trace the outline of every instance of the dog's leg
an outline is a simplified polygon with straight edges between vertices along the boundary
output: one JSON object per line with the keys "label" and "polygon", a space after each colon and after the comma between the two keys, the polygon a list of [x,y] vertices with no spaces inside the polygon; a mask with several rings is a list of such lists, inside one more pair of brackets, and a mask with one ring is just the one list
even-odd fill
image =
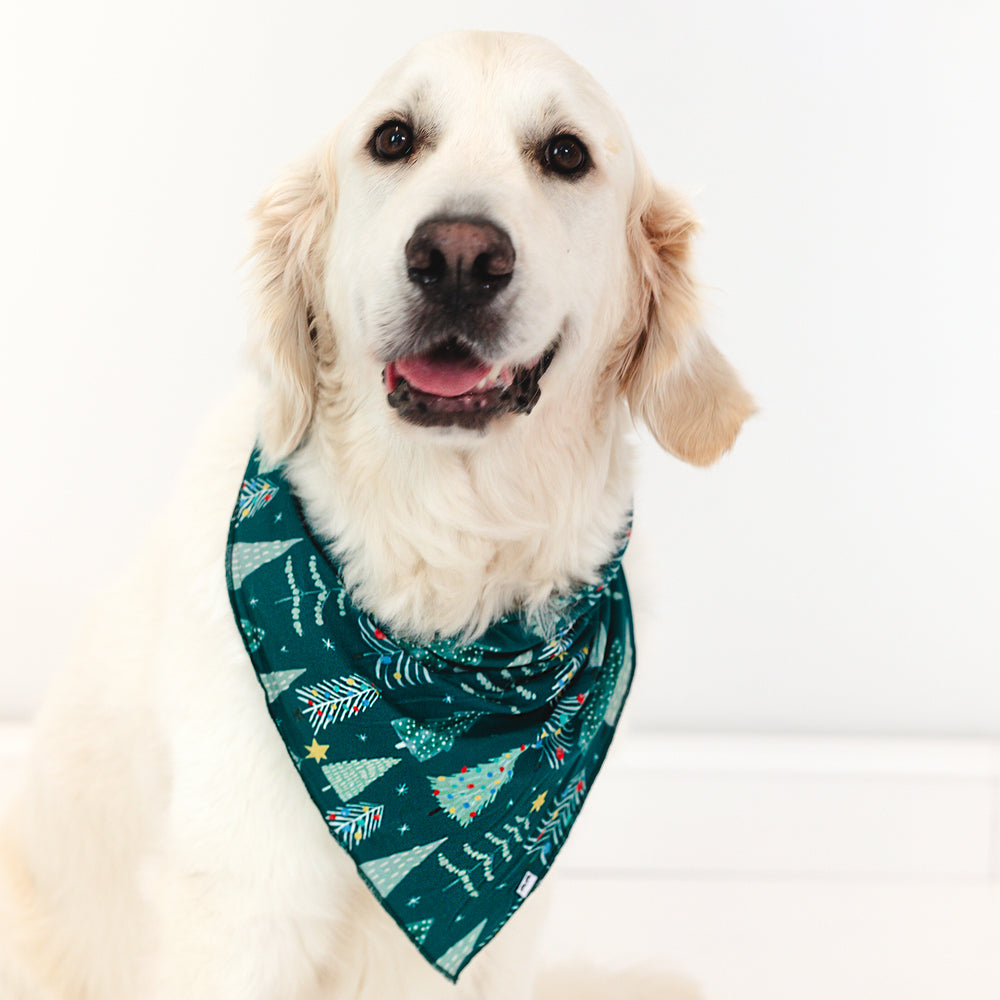
{"label": "dog's leg", "polygon": [[328,888],[341,894],[334,902],[341,918],[335,922],[313,904],[298,906],[292,893],[273,883],[269,912],[259,886],[220,885],[217,872],[210,877],[171,872],[162,893],[162,946],[153,982],[143,992],[144,1000],[387,1000],[530,1000],[539,925],[544,910],[527,905],[465,971],[454,986],[426,961],[387,916],[353,872]]}
{"label": "dog's leg", "polygon": [[229,674],[222,651],[205,672],[198,699],[176,706],[164,702],[165,712],[178,712],[170,726],[171,792],[162,849],[145,878],[145,892],[155,916],[157,946],[151,978],[143,998],[158,1000],[313,1000],[328,995],[328,956],[336,952],[338,927],[345,921],[353,870],[345,853],[342,858],[300,782],[270,721],[252,675],[243,669]]}
{"label": "dog's leg", "polygon": [[324,971],[310,961],[310,942],[306,939],[317,931],[278,911],[267,913],[261,905],[262,899],[255,893],[233,887],[227,892],[220,888],[217,875],[191,873],[181,878],[174,872],[160,891],[160,942],[144,996],[150,1000],[317,1000],[324,996]]}
{"label": "dog's leg", "polygon": [[40,984],[39,970],[30,967],[39,963],[30,942],[30,930],[34,920],[30,885],[23,877],[17,851],[6,830],[0,827],[0,997],[4,1000],[55,1000],[52,994]]}

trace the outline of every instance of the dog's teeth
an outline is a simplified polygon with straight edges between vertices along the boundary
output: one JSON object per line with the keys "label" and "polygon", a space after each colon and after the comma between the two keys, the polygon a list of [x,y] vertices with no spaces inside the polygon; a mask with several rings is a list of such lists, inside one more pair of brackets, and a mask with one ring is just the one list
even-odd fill
{"label": "dog's teeth", "polygon": [[503,367],[500,363],[496,363],[490,369],[487,374],[480,379],[473,388],[473,391],[487,390],[493,387],[497,382],[501,375]]}

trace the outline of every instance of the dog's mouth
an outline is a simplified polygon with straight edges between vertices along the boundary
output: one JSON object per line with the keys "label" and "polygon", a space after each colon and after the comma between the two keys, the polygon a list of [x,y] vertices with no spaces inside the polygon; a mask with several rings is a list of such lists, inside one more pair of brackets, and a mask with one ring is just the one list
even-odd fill
{"label": "dog's mouth", "polygon": [[427,351],[398,358],[388,363],[382,374],[389,404],[406,420],[423,427],[454,426],[469,429],[482,429],[493,419],[505,413],[530,413],[541,396],[540,379],[551,363],[557,348],[555,343],[539,357],[524,365],[491,364],[480,358],[466,345],[456,340],[449,340]]}

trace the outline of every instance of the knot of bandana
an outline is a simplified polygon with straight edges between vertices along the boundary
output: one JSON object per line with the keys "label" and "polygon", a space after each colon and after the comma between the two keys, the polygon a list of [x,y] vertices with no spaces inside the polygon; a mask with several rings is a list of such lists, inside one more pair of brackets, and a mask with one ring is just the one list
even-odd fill
{"label": "knot of bandana", "polygon": [[258,451],[253,452],[233,513],[227,552],[227,579],[234,616],[262,687],[271,716],[304,785],[335,838],[351,856],[369,889],[428,961],[451,980],[491,940],[550,869],[602,765],[630,685],[633,667],[632,622],[621,560],[628,533],[599,581],[562,600],[556,628],[541,636],[516,615],[504,616],[474,643],[442,638],[424,647],[398,639],[354,605],[327,550],[311,533],[281,468],[263,469]]}

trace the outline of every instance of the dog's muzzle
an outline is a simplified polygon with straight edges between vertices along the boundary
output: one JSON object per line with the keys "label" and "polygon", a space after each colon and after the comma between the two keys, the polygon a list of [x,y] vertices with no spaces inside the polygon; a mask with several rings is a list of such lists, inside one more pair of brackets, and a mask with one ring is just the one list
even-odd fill
{"label": "dog's muzzle", "polygon": [[505,328],[503,292],[513,281],[516,251],[506,230],[479,216],[438,216],[420,223],[407,242],[404,251],[408,281],[420,291],[411,318],[410,336],[404,351],[385,366],[383,376],[389,404],[405,419],[422,427],[451,426],[480,430],[496,417],[506,413],[530,413],[540,397],[539,381],[551,362],[555,347],[525,365],[492,364],[483,358],[497,357]]}

